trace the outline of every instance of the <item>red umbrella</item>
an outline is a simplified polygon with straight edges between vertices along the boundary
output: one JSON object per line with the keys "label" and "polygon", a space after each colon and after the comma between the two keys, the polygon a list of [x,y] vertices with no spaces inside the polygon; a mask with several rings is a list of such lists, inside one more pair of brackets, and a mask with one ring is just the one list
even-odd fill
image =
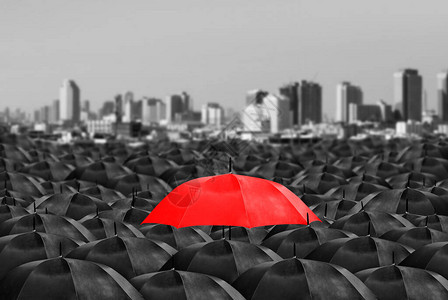
{"label": "red umbrella", "polygon": [[285,187],[275,182],[253,177],[229,174],[199,178],[190,181],[179,186],[166,196],[148,216],[142,223],[160,223],[175,226],[176,228],[199,225],[222,225],[241,226],[249,228],[267,225],[282,224],[305,224],[314,221],[319,221],[318,217],[295,195]]}

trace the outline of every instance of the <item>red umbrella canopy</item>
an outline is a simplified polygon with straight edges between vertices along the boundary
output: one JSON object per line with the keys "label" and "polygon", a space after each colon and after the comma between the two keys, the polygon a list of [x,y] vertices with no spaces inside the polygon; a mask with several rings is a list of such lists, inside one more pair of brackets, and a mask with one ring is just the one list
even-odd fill
{"label": "red umbrella canopy", "polygon": [[285,187],[275,182],[253,177],[231,174],[204,177],[192,180],[179,186],[166,196],[148,216],[142,223],[158,223],[171,225],[177,228],[198,225],[221,225],[240,226],[249,228],[267,225],[282,224],[304,224],[314,221],[320,221],[318,217],[295,195]]}

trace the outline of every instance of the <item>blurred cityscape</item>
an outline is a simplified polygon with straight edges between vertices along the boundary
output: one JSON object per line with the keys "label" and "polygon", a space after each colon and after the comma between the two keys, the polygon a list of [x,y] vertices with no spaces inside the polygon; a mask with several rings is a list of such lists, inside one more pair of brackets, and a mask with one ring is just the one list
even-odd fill
{"label": "blurred cityscape", "polygon": [[163,99],[146,97],[136,100],[132,91],[115,95],[113,100],[105,101],[98,111],[92,111],[89,100],[82,100],[82,88],[73,80],[67,79],[63,81],[59,91],[59,99],[54,99],[30,115],[19,109],[13,111],[7,108],[0,112],[0,125],[3,133],[26,134],[33,138],[47,139],[59,143],[70,143],[87,140],[97,143],[105,143],[112,140],[135,142],[162,140],[185,142],[195,139],[230,139],[253,140],[260,142],[281,143],[319,140],[327,138],[346,139],[362,139],[374,135],[385,139],[398,138],[418,138],[425,134],[444,135],[448,134],[448,71],[437,73],[437,83],[438,107],[437,111],[427,109],[426,91],[422,87],[422,77],[416,69],[404,69],[393,74],[394,96],[392,103],[380,99],[375,103],[365,103],[362,87],[349,82],[342,82],[337,85],[335,91],[336,111],[333,119],[322,118],[322,87],[319,83],[305,80],[285,84],[276,91],[267,91],[260,89],[247,91],[244,109],[240,110],[226,106],[222,103],[209,102],[198,108],[193,106],[193,97],[186,92],[170,95]]}

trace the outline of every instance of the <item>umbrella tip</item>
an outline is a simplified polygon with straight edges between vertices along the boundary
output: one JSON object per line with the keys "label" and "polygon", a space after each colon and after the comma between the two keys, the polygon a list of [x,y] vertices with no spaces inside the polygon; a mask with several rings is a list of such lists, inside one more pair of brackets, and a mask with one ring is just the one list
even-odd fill
{"label": "umbrella tip", "polygon": [[325,203],[324,214],[324,218],[327,218],[327,207],[328,203]]}
{"label": "umbrella tip", "polygon": [[293,242],[293,258],[297,258],[296,251],[296,244],[297,243]]}
{"label": "umbrella tip", "polygon": [[393,250],[392,253],[392,265],[395,265],[395,254]]}
{"label": "umbrella tip", "polygon": [[309,213],[307,213],[307,226],[309,226],[310,225],[309,220]]}
{"label": "umbrella tip", "polygon": [[229,157],[229,173],[232,174],[232,157]]}
{"label": "umbrella tip", "polygon": [[36,204],[34,200],[33,205],[33,212],[36,213]]}
{"label": "umbrella tip", "polygon": [[370,237],[371,235],[371,223],[369,220],[368,225],[368,229],[367,236]]}
{"label": "umbrella tip", "polygon": [[364,203],[361,201],[360,200],[361,206],[361,211],[364,211]]}
{"label": "umbrella tip", "polygon": [[426,229],[428,226],[428,222],[429,216],[426,216],[425,225]]}
{"label": "umbrella tip", "polygon": [[59,257],[63,257],[62,246],[62,242],[60,242],[59,245]]}
{"label": "umbrella tip", "polygon": [[409,206],[408,207],[409,203],[408,198],[406,198],[405,211],[406,215],[408,213],[409,209],[408,210]]}
{"label": "umbrella tip", "polygon": [[117,236],[117,230],[116,223],[114,220],[114,235]]}
{"label": "umbrella tip", "polygon": [[36,221],[34,216],[33,219],[33,232],[36,232]]}

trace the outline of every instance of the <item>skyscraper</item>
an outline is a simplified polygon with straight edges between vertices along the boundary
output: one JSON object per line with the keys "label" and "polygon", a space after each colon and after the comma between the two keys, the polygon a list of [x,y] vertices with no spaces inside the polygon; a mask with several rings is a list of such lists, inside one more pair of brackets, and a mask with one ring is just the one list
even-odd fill
{"label": "skyscraper", "polygon": [[166,119],[168,123],[171,123],[175,121],[175,118],[176,114],[182,114],[186,112],[190,111],[191,100],[189,95],[185,92],[184,92],[180,95],[172,95],[167,97],[166,100]]}
{"label": "skyscraper", "polygon": [[123,122],[127,123],[131,122],[132,118],[133,99],[134,97],[132,92],[129,91],[124,94],[124,107]]}
{"label": "skyscraper", "polygon": [[122,122],[123,112],[123,101],[122,96],[121,94],[117,94],[115,97],[115,109],[116,121],[117,123],[121,123]]}
{"label": "skyscraper", "polygon": [[336,89],[337,93],[336,101],[337,99],[336,114],[336,122],[342,122],[346,123],[350,121],[349,105],[352,104],[360,105],[363,101],[363,95],[362,90],[359,86],[355,86],[348,82],[343,82],[338,84]]}
{"label": "skyscraper", "polygon": [[206,125],[213,125],[218,127],[221,126],[224,120],[224,109],[217,103],[207,103],[202,106],[201,113],[201,122]]}
{"label": "skyscraper", "polygon": [[422,77],[419,75],[417,70],[411,69],[405,69],[394,73],[394,92],[395,116],[396,120],[406,121],[410,120],[421,121],[422,117]]}
{"label": "skyscraper", "polygon": [[142,124],[145,125],[149,125],[152,123],[158,123],[165,118],[166,112],[166,106],[164,102],[162,100],[153,98],[144,98],[142,101]]}
{"label": "skyscraper", "polygon": [[58,123],[60,119],[60,103],[59,99],[57,99],[53,101],[50,109],[50,113],[49,122],[53,124]]}
{"label": "skyscraper", "polygon": [[64,80],[60,89],[60,119],[63,121],[69,121],[74,123],[79,122],[80,118],[80,89],[73,80],[66,79]]}
{"label": "skyscraper", "polygon": [[437,82],[438,102],[438,112],[440,120],[444,122],[448,122],[448,71],[440,72],[437,76]]}

